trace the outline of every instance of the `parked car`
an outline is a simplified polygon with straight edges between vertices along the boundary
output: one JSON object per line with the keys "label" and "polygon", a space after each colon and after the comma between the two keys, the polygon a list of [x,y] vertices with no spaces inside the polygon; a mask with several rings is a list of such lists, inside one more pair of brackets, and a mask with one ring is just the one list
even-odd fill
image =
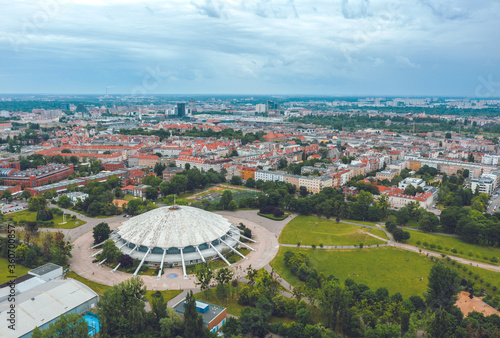
{"label": "parked car", "polygon": [[95,259],[91,261],[93,262],[91,263],[94,263],[99,262],[97,261],[99,260]]}

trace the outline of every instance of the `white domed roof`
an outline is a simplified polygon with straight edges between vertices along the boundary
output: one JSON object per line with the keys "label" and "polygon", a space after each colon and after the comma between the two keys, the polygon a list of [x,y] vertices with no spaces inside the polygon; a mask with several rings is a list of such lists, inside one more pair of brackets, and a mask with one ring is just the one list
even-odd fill
{"label": "white domed roof", "polygon": [[170,207],[162,207],[131,218],[122,224],[118,229],[117,233],[123,239],[134,244],[145,246],[149,248],[157,247],[167,249],[171,247],[182,248],[189,246],[196,246],[205,243],[209,243],[225,235],[229,231],[232,224],[225,218],[217,214],[193,207],[183,206],[178,206],[177,209]]}

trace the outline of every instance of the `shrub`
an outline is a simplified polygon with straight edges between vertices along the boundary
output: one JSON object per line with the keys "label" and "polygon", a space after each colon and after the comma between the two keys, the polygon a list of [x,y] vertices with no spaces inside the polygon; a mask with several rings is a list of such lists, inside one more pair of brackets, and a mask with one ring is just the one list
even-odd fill
{"label": "shrub", "polygon": [[430,248],[435,249],[436,247],[437,246],[433,243],[431,243],[430,246]]}
{"label": "shrub", "polygon": [[438,250],[442,250],[442,246],[441,245],[437,245],[436,247]]}
{"label": "shrub", "polygon": [[456,254],[457,253],[457,249],[453,248],[452,247],[451,252]]}
{"label": "shrub", "polygon": [[316,249],[316,245],[314,244],[310,247],[312,247],[312,249]]}
{"label": "shrub", "polygon": [[473,253],[472,252],[468,252],[468,254],[467,255],[471,257],[473,256]]}
{"label": "shrub", "polygon": [[319,244],[320,248],[323,248],[324,244],[323,246],[323,243],[321,243]]}
{"label": "shrub", "polygon": [[425,240],[423,243],[424,247],[428,247],[429,245]]}
{"label": "shrub", "polygon": [[450,251],[450,248],[449,247],[445,247],[444,250],[446,251]]}
{"label": "shrub", "polygon": [[359,246],[360,249],[364,248],[363,247],[363,243],[360,243]]}
{"label": "shrub", "polygon": [[415,243],[418,245],[422,244],[421,243],[421,241],[419,240]]}
{"label": "shrub", "polygon": [[494,256],[495,257],[491,257],[490,260],[490,261],[494,263],[498,263],[498,258]]}

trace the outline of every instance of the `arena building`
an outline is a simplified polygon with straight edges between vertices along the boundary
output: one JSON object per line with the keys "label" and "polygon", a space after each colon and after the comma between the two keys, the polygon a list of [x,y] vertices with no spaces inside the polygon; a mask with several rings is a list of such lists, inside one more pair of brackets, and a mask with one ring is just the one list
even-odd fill
{"label": "arena building", "polygon": [[[111,237],[115,242],[117,246],[123,253],[141,261],[134,274],[136,275],[144,263],[161,268],[158,277],[159,279],[164,266],[173,267],[182,265],[184,277],[186,274],[186,265],[195,264],[219,257],[227,264],[231,265],[223,255],[223,251],[230,250],[244,258],[247,258],[235,249],[242,245],[254,251],[252,247],[240,241],[241,237],[253,242],[256,242],[241,235],[239,229],[225,218],[217,214],[193,207],[175,205],[156,209],[130,219],[126,221],[112,233]],[[94,253],[93,257],[101,252]]]}

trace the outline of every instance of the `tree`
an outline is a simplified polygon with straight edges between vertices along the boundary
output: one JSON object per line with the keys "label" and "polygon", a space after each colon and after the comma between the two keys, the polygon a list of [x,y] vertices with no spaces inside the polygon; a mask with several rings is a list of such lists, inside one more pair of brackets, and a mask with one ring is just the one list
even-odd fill
{"label": "tree", "polygon": [[203,325],[203,321],[202,317],[198,313],[196,307],[196,301],[193,295],[192,291],[189,291],[187,295],[185,300],[184,323],[184,337],[204,337]]}
{"label": "tree", "polygon": [[203,291],[205,295],[206,298],[207,294],[207,290],[208,290],[213,277],[213,273],[207,263],[198,264],[198,265],[196,269],[196,277],[198,281],[199,282],[195,282],[195,284],[200,286],[201,291]]}
{"label": "tree", "polygon": [[157,292],[153,293],[151,297],[151,307],[156,319],[157,327],[158,328],[160,328],[160,320],[167,317],[167,305],[161,292],[157,291]]}
{"label": "tree", "polygon": [[242,180],[240,176],[239,176],[236,175],[231,178],[230,183],[233,185],[242,185]]}
{"label": "tree", "polygon": [[156,200],[158,197],[158,189],[154,187],[147,187],[145,191],[145,195],[147,199],[152,200]]}
{"label": "tree", "polygon": [[278,169],[280,170],[286,168],[288,166],[288,162],[287,162],[286,158],[281,158],[278,162]]}
{"label": "tree", "polygon": [[104,244],[102,253],[99,256],[101,260],[105,259],[109,262],[114,262],[118,260],[121,257],[122,253],[115,244],[113,240],[108,239]]}
{"label": "tree", "polygon": [[445,135],[445,139],[451,139],[452,137],[451,133],[449,132],[448,131]]}
{"label": "tree", "polygon": [[67,207],[71,206],[71,202],[70,198],[66,195],[61,195],[58,199],[56,204],[62,208],[69,208]]}
{"label": "tree", "polygon": [[332,280],[323,284],[318,294],[319,305],[327,319],[327,326],[335,330],[339,319],[342,321],[349,308],[349,303],[351,299],[351,293],[344,285]]}
{"label": "tree", "polygon": [[13,199],[12,192],[9,190],[7,189],[3,191],[2,195],[2,199],[6,200],[7,202],[11,202]]}
{"label": "tree", "polygon": [[167,317],[160,320],[160,325],[161,337],[167,338],[174,337],[182,336],[184,327],[184,324],[181,317],[171,308],[167,308]]}
{"label": "tree", "polygon": [[227,208],[229,211],[233,211],[237,209],[238,206],[235,200],[231,200],[231,201],[227,207]]}
{"label": "tree", "polygon": [[56,337],[88,337],[88,325],[85,319],[76,313],[68,313],[60,316],[55,322],[50,325],[47,329],[41,330],[37,327],[33,330],[31,337],[35,338]]}
{"label": "tree", "polygon": [[222,285],[229,284],[232,279],[234,275],[233,271],[228,268],[229,267],[226,267],[218,269],[215,275],[215,279],[219,285]]}
{"label": "tree", "polygon": [[31,197],[31,193],[29,191],[25,190],[23,190],[23,192],[21,194],[21,198],[25,200],[26,201]]}
{"label": "tree", "polygon": [[128,213],[132,215],[136,215],[139,213],[141,206],[142,208],[142,203],[139,199],[136,199],[129,201],[127,205],[127,209]]}
{"label": "tree", "polygon": [[230,190],[225,190],[227,191],[224,191],[219,203],[220,203],[221,208],[224,210],[228,209],[228,207],[231,201],[233,200],[232,193]]}
{"label": "tree", "polygon": [[39,195],[40,196],[31,197],[28,201],[28,210],[31,211],[35,211],[44,210],[46,207],[48,202],[47,201],[43,196]]}
{"label": "tree", "polygon": [[256,183],[254,179],[250,177],[251,178],[248,178],[245,184],[246,187],[251,188],[255,188],[255,185]]}
{"label": "tree", "polygon": [[436,308],[443,307],[444,309],[448,309],[452,307],[456,300],[461,279],[457,271],[450,267],[440,262],[432,266],[428,279],[428,286],[429,288],[426,293],[426,303],[432,308]]}
{"label": "tree", "polygon": [[108,224],[104,222],[100,222],[102,223],[97,224],[93,229],[94,244],[101,243],[105,241],[109,238],[109,236],[111,233],[111,231]]}
{"label": "tree", "polygon": [[299,193],[301,197],[306,197],[308,195],[308,191],[306,187],[304,186],[300,186],[299,189]]}
{"label": "tree", "polygon": [[112,336],[114,335],[131,336],[135,336],[144,330],[146,314],[145,307],[145,295],[146,291],[143,280],[138,277],[133,277],[105,291],[98,303],[98,313],[100,317],[101,330],[99,334]]}

